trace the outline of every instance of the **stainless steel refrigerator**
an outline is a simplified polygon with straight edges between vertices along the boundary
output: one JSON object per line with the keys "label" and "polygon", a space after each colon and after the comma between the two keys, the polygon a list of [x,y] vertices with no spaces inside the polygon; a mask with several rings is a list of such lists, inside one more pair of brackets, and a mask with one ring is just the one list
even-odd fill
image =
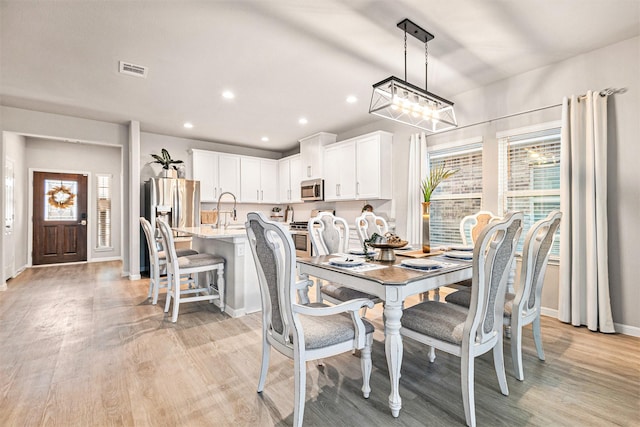
{"label": "stainless steel refrigerator", "polygon": [[[157,230],[156,218],[160,217],[166,219],[172,227],[196,227],[200,225],[200,181],[173,178],[153,178],[145,182],[145,200],[144,215],[151,223],[152,229]],[[142,267],[148,270],[148,250],[146,246],[146,239],[141,234]]]}

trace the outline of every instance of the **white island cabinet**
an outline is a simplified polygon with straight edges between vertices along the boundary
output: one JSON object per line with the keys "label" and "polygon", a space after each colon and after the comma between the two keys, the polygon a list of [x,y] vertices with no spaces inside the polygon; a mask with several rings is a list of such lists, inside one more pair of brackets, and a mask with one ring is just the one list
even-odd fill
{"label": "white island cabinet", "polygon": [[244,226],[236,225],[232,228],[224,228],[218,229],[204,225],[200,227],[174,228],[175,231],[193,236],[192,247],[199,252],[221,256],[226,260],[224,273],[225,281],[225,312],[232,317],[238,317],[261,310],[261,298],[256,269]]}

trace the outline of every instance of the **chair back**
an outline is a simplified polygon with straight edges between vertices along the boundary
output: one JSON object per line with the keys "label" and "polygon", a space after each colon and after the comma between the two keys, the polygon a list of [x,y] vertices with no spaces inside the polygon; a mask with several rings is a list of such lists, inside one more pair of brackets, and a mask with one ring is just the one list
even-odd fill
{"label": "chair back", "polygon": [[349,232],[348,222],[344,219],[327,212],[320,212],[316,217],[312,218],[308,221],[308,231],[314,250],[314,255],[328,255],[334,253],[346,252],[348,248]]}
{"label": "chair back", "polygon": [[179,268],[177,260],[177,255],[174,242],[173,233],[169,224],[164,219],[158,218],[156,222],[160,230],[160,233],[162,237],[162,245],[166,254],[167,268],[175,277],[180,277]]}
{"label": "chair back", "polygon": [[554,210],[545,218],[536,222],[529,230],[524,241],[520,282],[514,301],[514,310],[516,306],[521,312],[525,310],[531,313],[540,310],[542,288],[549,257],[554,240],[556,232],[560,224],[562,214],[559,210]]}
{"label": "chair back", "polygon": [[371,212],[365,212],[355,219],[355,223],[357,232],[361,245],[364,244],[364,240],[369,239],[373,233],[383,235],[388,232],[389,227],[384,217],[378,216]]}
{"label": "chair back", "polygon": [[295,282],[296,278],[295,247],[290,234],[283,226],[275,222],[268,221],[262,213],[250,212],[247,216],[246,229],[257,271],[261,294],[263,323],[270,338],[283,346],[292,347],[290,332],[293,328],[292,305],[295,300]]}
{"label": "chair back", "polygon": [[497,220],[489,224],[482,230],[474,247],[473,258],[473,280],[471,300],[469,308],[469,313],[464,328],[463,340],[469,340],[466,344],[471,346],[489,344],[502,335],[504,305],[509,268],[513,260],[518,240],[522,230],[523,216],[522,212],[509,212],[503,220]]}
{"label": "chair back", "polygon": [[469,246],[474,245],[481,232],[487,225],[493,221],[500,219],[501,218],[488,211],[479,211],[474,214],[466,216],[461,220],[459,228],[460,233],[463,245],[467,245]]}
{"label": "chair back", "polygon": [[158,243],[155,236],[151,223],[144,217],[140,217],[140,223],[145,235],[146,240],[148,248],[149,255],[150,261],[154,265],[158,265],[159,260],[158,247]]}

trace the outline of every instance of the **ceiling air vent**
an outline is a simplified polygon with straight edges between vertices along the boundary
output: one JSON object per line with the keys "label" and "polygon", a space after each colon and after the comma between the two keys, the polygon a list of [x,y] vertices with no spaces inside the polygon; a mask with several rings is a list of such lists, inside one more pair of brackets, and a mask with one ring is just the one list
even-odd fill
{"label": "ceiling air vent", "polygon": [[137,77],[146,78],[148,71],[148,67],[137,65],[123,61],[119,61],[119,71],[120,73]]}

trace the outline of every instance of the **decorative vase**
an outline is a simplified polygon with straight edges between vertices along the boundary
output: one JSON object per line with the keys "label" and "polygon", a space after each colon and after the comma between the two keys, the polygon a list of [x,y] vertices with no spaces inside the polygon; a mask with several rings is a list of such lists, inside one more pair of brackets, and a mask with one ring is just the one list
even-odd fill
{"label": "decorative vase", "polygon": [[178,178],[178,174],[176,170],[174,169],[163,169],[162,171],[162,175],[160,175],[164,178]]}
{"label": "decorative vase", "polygon": [[429,227],[430,219],[430,202],[422,202],[422,219],[423,223],[422,242],[422,249],[423,253],[430,253],[430,231]]}

